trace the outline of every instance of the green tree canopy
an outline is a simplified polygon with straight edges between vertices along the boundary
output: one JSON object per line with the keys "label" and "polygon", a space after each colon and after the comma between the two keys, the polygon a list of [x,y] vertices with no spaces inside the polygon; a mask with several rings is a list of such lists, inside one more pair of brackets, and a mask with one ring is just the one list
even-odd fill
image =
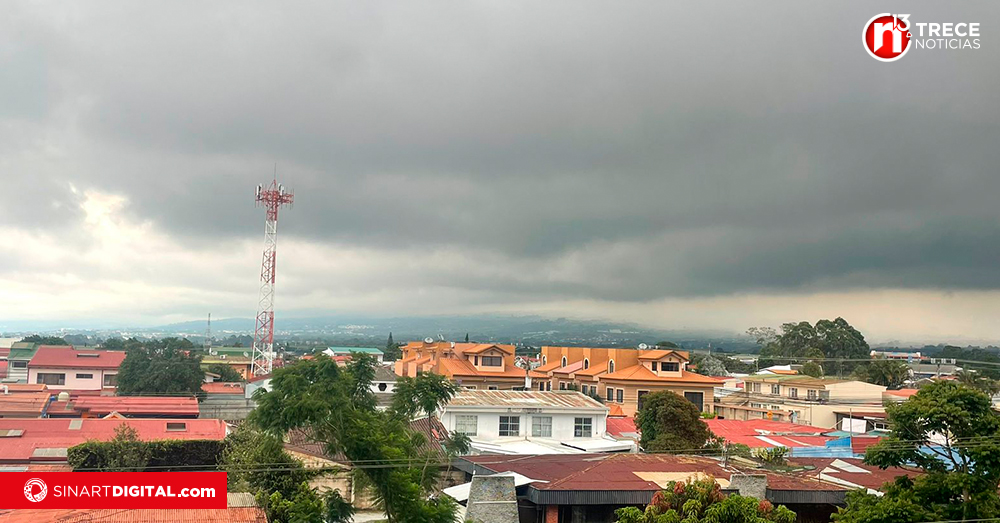
{"label": "green tree canopy", "polygon": [[[429,498],[438,475],[438,468],[424,449],[425,438],[410,431],[408,414],[420,410],[433,413],[437,408],[430,399],[414,396],[412,406],[379,411],[371,387],[374,376],[374,360],[366,356],[356,357],[345,367],[340,367],[328,357],[321,355],[311,360],[303,360],[275,371],[271,380],[271,392],[257,392],[258,406],[249,419],[275,435],[281,435],[292,429],[307,429],[315,441],[322,443],[328,454],[342,453],[351,461],[368,465],[359,469],[373,490],[375,498],[385,512],[389,522],[453,523],[457,505],[448,497]],[[416,395],[431,391],[438,402],[447,395],[438,384],[412,383],[406,387]]]}
{"label": "green tree canopy", "polygon": [[1000,417],[993,411],[990,397],[981,391],[951,381],[938,381],[924,388],[904,402],[886,406],[887,419],[893,428],[892,433],[866,451],[865,462],[882,468],[915,465],[925,472],[912,480],[901,477],[879,498],[861,493],[854,494],[848,500],[848,505],[834,518],[841,523],[873,523],[883,521],[925,521],[1000,518],[1000,442],[995,438],[1000,430]]}
{"label": "green tree canopy", "polygon": [[[838,317],[834,320],[819,320],[814,326],[806,321],[795,323],[786,323],[782,325],[780,334],[775,334],[773,330],[765,328],[756,328],[749,331],[762,345],[760,356],[762,366],[783,362],[792,362],[797,359],[810,358],[843,359],[866,359],[870,357],[870,348],[863,335],[842,318]],[[840,370],[851,371],[857,364],[853,362],[830,362],[824,364],[825,374],[833,374]]]}
{"label": "green tree canopy", "polygon": [[217,381],[233,383],[245,381],[242,375],[229,365],[221,363],[216,363],[208,366],[206,370],[211,373],[217,374],[220,376]]}
{"label": "green tree canopy", "polygon": [[696,367],[695,372],[702,375],[711,376],[728,376],[727,368],[721,360],[711,355],[701,354],[692,354],[692,362]]}
{"label": "green tree canopy", "polygon": [[616,510],[617,523],[794,523],[797,514],[783,506],[774,507],[770,502],[740,495],[724,495],[719,486],[712,477],[692,482],[670,482],[665,490],[656,493],[650,503],[644,510],[634,507],[628,507]]}
{"label": "green tree canopy", "polygon": [[122,363],[117,378],[117,393],[122,396],[149,394],[200,395],[204,374],[200,366],[200,356],[190,352],[194,347],[187,339],[168,338],[141,343],[127,343],[126,357]]}
{"label": "green tree canopy", "polygon": [[703,448],[711,435],[706,423],[701,418],[701,414],[697,407],[686,399],[670,391],[660,391],[643,396],[643,406],[636,415],[635,422],[641,433],[641,445],[647,452],[656,452],[698,449]]}
{"label": "green tree canopy", "polygon": [[821,366],[815,362],[809,361],[804,364],[801,370],[801,374],[813,377],[820,378],[823,376],[823,370]]}
{"label": "green tree canopy", "polygon": [[877,385],[884,386],[891,389],[899,389],[909,377],[910,373],[909,366],[902,361],[885,359],[874,359],[869,363],[856,367],[852,375],[856,379]]}
{"label": "green tree canopy", "polygon": [[66,346],[71,345],[64,338],[55,336],[43,336],[36,334],[22,338],[21,342],[36,343],[40,345],[55,345]]}

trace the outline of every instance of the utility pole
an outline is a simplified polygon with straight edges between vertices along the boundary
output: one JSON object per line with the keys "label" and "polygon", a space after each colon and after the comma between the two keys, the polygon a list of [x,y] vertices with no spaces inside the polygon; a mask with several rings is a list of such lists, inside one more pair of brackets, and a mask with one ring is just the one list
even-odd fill
{"label": "utility pole", "polygon": [[254,331],[252,374],[256,376],[268,374],[272,371],[275,354],[273,345],[274,333],[274,289],[276,269],[276,251],[278,212],[283,205],[293,204],[293,194],[277,183],[276,176],[269,185],[257,185],[255,196],[256,204],[265,208],[266,213],[264,245],[261,269],[259,299]]}

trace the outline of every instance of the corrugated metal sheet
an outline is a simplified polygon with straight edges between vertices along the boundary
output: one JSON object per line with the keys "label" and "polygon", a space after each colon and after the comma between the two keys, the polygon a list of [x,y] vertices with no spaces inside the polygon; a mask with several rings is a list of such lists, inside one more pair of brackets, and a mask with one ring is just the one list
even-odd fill
{"label": "corrugated metal sheet", "polygon": [[536,391],[465,390],[459,392],[451,401],[448,406],[453,407],[473,406],[519,408],[592,408],[602,410],[608,409],[603,404],[585,395],[575,391],[550,391],[546,392]]}

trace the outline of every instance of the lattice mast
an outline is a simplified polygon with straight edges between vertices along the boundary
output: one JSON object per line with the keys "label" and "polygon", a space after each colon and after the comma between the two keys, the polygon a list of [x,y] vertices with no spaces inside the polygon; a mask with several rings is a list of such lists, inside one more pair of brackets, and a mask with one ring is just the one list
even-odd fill
{"label": "lattice mast", "polygon": [[276,178],[268,185],[258,185],[256,189],[256,205],[265,208],[266,214],[263,256],[262,261],[258,309],[255,325],[252,372],[254,376],[269,374],[272,370],[275,353],[273,348],[274,328],[274,289],[276,269],[276,252],[278,211],[284,205],[293,204],[293,194],[277,183]]}

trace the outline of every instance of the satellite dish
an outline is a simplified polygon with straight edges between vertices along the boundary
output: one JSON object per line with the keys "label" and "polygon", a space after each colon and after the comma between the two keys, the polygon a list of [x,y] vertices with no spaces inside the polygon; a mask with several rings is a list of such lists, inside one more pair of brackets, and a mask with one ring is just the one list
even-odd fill
{"label": "satellite dish", "polygon": [[243,352],[243,356],[245,357],[249,357],[249,356],[248,352]]}
{"label": "satellite dish", "polygon": [[434,338],[432,337],[426,337],[424,340],[425,343],[430,344],[434,342]]}
{"label": "satellite dish", "polygon": [[644,350],[648,349],[648,345],[644,343],[640,343],[638,346],[638,349],[643,350]]}

